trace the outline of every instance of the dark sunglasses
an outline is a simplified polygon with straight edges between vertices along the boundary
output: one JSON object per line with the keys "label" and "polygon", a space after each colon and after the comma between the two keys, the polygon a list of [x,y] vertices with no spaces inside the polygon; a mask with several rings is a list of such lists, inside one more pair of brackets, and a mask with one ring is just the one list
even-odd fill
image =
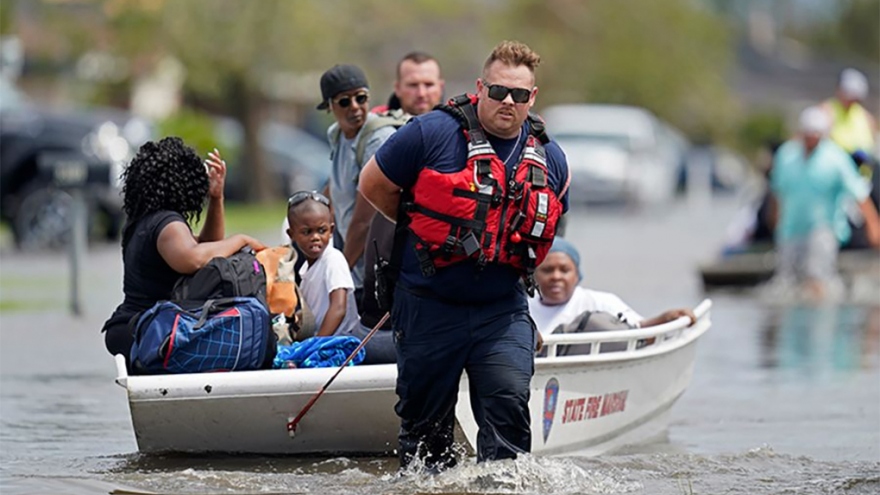
{"label": "dark sunglasses", "polygon": [[499,101],[503,101],[509,93],[515,103],[524,103],[528,102],[532,93],[532,90],[521,88],[511,88],[501,85],[493,84],[489,84],[484,81],[484,85],[488,88],[488,96],[494,100]]}
{"label": "dark sunglasses", "polygon": [[369,99],[369,93],[359,93],[353,96],[346,96],[342,97],[337,100],[334,100],[334,104],[338,105],[341,108],[348,108],[351,104],[353,99],[359,105],[364,105]]}
{"label": "dark sunglasses", "polygon": [[316,191],[299,191],[290,196],[288,200],[288,207],[292,207],[298,205],[307,199],[311,199],[330,207],[330,200],[322,194]]}

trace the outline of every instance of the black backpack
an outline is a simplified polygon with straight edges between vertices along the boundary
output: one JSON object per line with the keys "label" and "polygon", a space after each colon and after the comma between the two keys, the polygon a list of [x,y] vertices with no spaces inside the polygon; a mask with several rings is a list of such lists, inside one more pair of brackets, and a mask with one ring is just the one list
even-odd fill
{"label": "black backpack", "polygon": [[172,292],[172,300],[179,301],[203,301],[233,297],[256,297],[266,308],[266,277],[264,269],[257,259],[254,252],[246,248],[228,257],[216,257],[211,260],[203,267],[191,275],[182,276],[176,283]]}
{"label": "black backpack", "polygon": [[[268,311],[266,278],[265,269],[257,259],[255,253],[248,246],[228,257],[215,257],[203,267],[191,275],[182,276],[174,285],[171,300],[187,306],[212,300],[245,297],[253,297]],[[263,368],[270,368],[276,353],[277,338],[271,328],[271,324],[267,321],[259,330],[265,337],[266,350]]]}

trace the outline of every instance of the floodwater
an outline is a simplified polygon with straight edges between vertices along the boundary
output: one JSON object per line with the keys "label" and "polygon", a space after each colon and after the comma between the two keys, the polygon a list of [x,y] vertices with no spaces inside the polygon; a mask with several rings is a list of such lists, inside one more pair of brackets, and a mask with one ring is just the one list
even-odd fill
{"label": "floodwater", "polygon": [[[83,317],[69,316],[68,260],[62,255],[0,252],[0,494],[95,494],[123,488],[162,493],[462,494],[466,493],[601,494],[864,494],[880,492],[880,293],[870,294],[871,304],[803,305],[774,303],[752,291],[704,294],[696,269],[698,263],[714,256],[738,201],[729,197],[694,203],[682,200],[668,207],[640,210],[581,209],[570,213],[567,235],[582,251],[585,285],[618,293],[642,314],[651,315],[672,307],[693,306],[711,296],[713,328],[699,341],[693,382],[673,408],[667,438],[597,457],[534,457],[477,465],[471,460],[441,476],[396,476],[396,460],[382,458],[187,457],[139,455],[131,427],[124,390],[114,384],[115,365],[104,349],[99,327],[120,299],[121,271],[119,250],[114,246],[93,246],[85,262]],[[278,233],[269,233],[264,239],[274,243]]]}

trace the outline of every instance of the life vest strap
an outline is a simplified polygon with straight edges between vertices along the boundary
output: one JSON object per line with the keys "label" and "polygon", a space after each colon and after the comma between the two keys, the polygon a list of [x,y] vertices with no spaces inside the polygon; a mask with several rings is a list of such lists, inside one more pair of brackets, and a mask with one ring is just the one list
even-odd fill
{"label": "life vest strap", "polygon": [[475,161],[475,165],[476,169],[478,175],[482,177],[488,177],[491,173],[491,159],[481,159]]}
{"label": "life vest strap", "polygon": [[469,95],[465,93],[452,97],[449,101],[450,106],[460,107],[465,105],[471,103],[471,99]]}
{"label": "life vest strap", "polygon": [[537,287],[537,283],[534,276],[534,272],[530,272],[523,276],[522,279],[527,293],[530,297],[534,297],[536,292]]}
{"label": "life vest strap", "polygon": [[[471,199],[477,203],[473,219],[479,221],[485,225],[485,223],[490,207],[500,205],[501,197],[498,193],[488,194],[482,193],[478,191],[472,191],[460,189],[453,189],[452,194],[455,197],[461,197]],[[491,185],[496,186],[497,182],[492,180]],[[494,190],[497,191],[497,186]]]}
{"label": "life vest strap", "polygon": [[541,188],[547,187],[548,183],[547,175],[544,170],[539,167],[533,165],[529,167],[528,179],[527,180],[532,183],[534,187]]}
{"label": "life vest strap", "polygon": [[407,210],[411,212],[416,212],[439,221],[453,225],[453,226],[466,228],[472,230],[481,231],[485,229],[485,221],[458,218],[435,211],[414,203],[410,203],[407,207]]}
{"label": "life vest strap", "polygon": [[477,201],[483,198],[488,199],[492,196],[478,191],[473,191],[461,189],[453,189],[452,194],[455,197],[461,197],[471,199]]}
{"label": "life vest strap", "polygon": [[549,144],[550,139],[546,132],[545,124],[542,118],[533,112],[529,112],[527,119],[529,122],[530,133],[534,136],[544,145]]}
{"label": "life vest strap", "polygon": [[419,262],[421,273],[426,277],[432,277],[436,272],[436,267],[434,263],[430,252],[428,246],[422,243],[418,243],[415,249],[417,258]]}

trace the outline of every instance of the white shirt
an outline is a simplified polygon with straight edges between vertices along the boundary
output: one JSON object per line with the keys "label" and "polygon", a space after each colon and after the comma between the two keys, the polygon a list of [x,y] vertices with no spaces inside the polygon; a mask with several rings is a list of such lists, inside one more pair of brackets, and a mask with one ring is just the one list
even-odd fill
{"label": "white shirt", "polygon": [[613,293],[592,290],[577,286],[571,298],[567,303],[553,306],[545,305],[537,294],[528,300],[530,314],[542,335],[550,335],[558,326],[572,322],[575,318],[587,311],[594,312],[603,312],[615,315],[622,315],[621,319],[632,325],[640,322],[645,319]]}
{"label": "white shirt", "polygon": [[345,334],[358,327],[360,323],[354,296],[354,284],[347,262],[341,251],[329,245],[319,258],[310,266],[308,262],[302,265],[299,272],[302,282],[300,287],[303,298],[315,317],[317,329],[320,329],[330,304],[330,292],[339,289],[348,289],[346,311],[345,316],[333,335]]}

